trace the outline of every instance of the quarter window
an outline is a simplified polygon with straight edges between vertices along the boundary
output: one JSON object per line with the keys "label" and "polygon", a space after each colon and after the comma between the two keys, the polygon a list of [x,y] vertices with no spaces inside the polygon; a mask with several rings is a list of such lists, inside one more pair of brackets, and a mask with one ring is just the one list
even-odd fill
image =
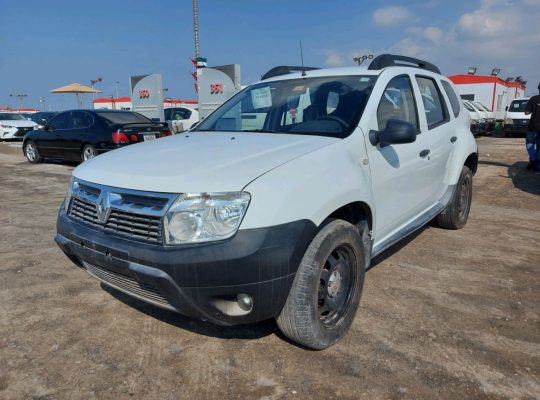
{"label": "quarter window", "polygon": [[425,77],[416,77],[416,79],[420,89],[420,93],[423,103],[428,126],[429,130],[449,120],[448,113],[443,98],[437,85],[433,79]]}
{"label": "quarter window", "polygon": [[408,76],[399,76],[392,79],[388,84],[381,99],[377,109],[378,130],[385,130],[387,122],[391,119],[401,120],[412,124],[418,131],[418,122],[416,104],[414,98],[411,82]]}
{"label": "quarter window", "polygon": [[451,85],[447,82],[445,81],[441,81],[443,88],[444,89],[449,100],[455,117],[459,116],[460,108],[460,103],[459,99]]}

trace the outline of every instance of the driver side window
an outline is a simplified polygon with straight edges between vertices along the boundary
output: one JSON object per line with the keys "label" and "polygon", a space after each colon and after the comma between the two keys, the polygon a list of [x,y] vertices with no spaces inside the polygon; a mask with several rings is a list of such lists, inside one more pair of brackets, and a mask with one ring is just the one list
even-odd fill
{"label": "driver side window", "polygon": [[385,130],[388,120],[393,119],[404,121],[412,124],[418,132],[418,124],[417,109],[415,101],[411,82],[409,76],[399,76],[392,79],[388,84],[381,99],[377,109],[377,118],[379,131]]}

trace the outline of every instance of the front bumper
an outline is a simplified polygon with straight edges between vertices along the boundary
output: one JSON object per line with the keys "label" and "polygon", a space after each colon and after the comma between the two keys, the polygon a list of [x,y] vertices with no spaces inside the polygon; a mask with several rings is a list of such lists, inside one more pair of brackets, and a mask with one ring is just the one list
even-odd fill
{"label": "front bumper", "polygon": [[[106,284],[147,302],[176,311],[190,317],[207,320],[220,325],[229,325],[251,323],[275,317],[279,314],[285,302],[301,259],[316,231],[315,225],[310,221],[302,220],[272,227],[241,231],[227,241],[205,244],[176,247],[147,244],[105,233],[69,218],[61,207],[57,221],[56,243],[73,262]],[[248,294],[253,300],[253,307],[248,313],[238,308],[237,299],[238,294]]]}
{"label": "front bumper", "polygon": [[11,139],[15,139],[22,140],[25,134],[26,134],[34,129],[31,127],[22,127],[20,128],[0,128],[0,139],[6,140]]}
{"label": "front bumper", "polygon": [[525,135],[528,130],[528,124],[504,124],[503,129],[504,133],[509,134],[521,134]]}

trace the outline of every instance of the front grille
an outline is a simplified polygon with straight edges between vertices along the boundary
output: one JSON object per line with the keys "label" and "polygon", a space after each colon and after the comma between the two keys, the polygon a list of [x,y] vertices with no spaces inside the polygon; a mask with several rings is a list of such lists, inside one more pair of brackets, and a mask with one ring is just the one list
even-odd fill
{"label": "front grille", "polygon": [[176,310],[174,306],[167,300],[159,290],[145,283],[139,282],[128,276],[105,269],[83,261],[83,265],[87,271],[89,273],[103,283],[142,300],[170,310]]}
{"label": "front grille", "polygon": [[131,190],[95,184],[75,179],[72,185],[72,195],[68,213],[69,217],[106,232],[131,238],[131,239],[154,244],[163,244],[162,225],[162,220],[166,212],[178,196],[177,194]]}
{"label": "front grille", "polygon": [[107,231],[115,233],[132,238],[157,243],[162,243],[161,217],[157,216],[151,216],[133,213],[115,209],[111,209],[110,215],[105,223],[99,222],[95,203],[75,197],[72,198],[69,215],[73,218],[85,223],[101,228]]}
{"label": "front grille", "polygon": [[529,124],[529,120],[514,120],[514,125],[518,128],[523,128],[527,129]]}

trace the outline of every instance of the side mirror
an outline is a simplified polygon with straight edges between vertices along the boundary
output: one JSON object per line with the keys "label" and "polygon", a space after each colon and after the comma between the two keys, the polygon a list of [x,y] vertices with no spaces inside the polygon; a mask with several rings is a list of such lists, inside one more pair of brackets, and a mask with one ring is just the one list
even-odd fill
{"label": "side mirror", "polygon": [[369,134],[370,143],[375,146],[380,143],[382,147],[392,144],[396,144],[413,143],[416,139],[417,132],[415,126],[410,123],[401,120],[393,119],[389,119],[384,130],[380,131],[371,131]]}
{"label": "side mirror", "polygon": [[508,108],[510,107],[506,106],[505,109],[505,111],[508,111]]}

